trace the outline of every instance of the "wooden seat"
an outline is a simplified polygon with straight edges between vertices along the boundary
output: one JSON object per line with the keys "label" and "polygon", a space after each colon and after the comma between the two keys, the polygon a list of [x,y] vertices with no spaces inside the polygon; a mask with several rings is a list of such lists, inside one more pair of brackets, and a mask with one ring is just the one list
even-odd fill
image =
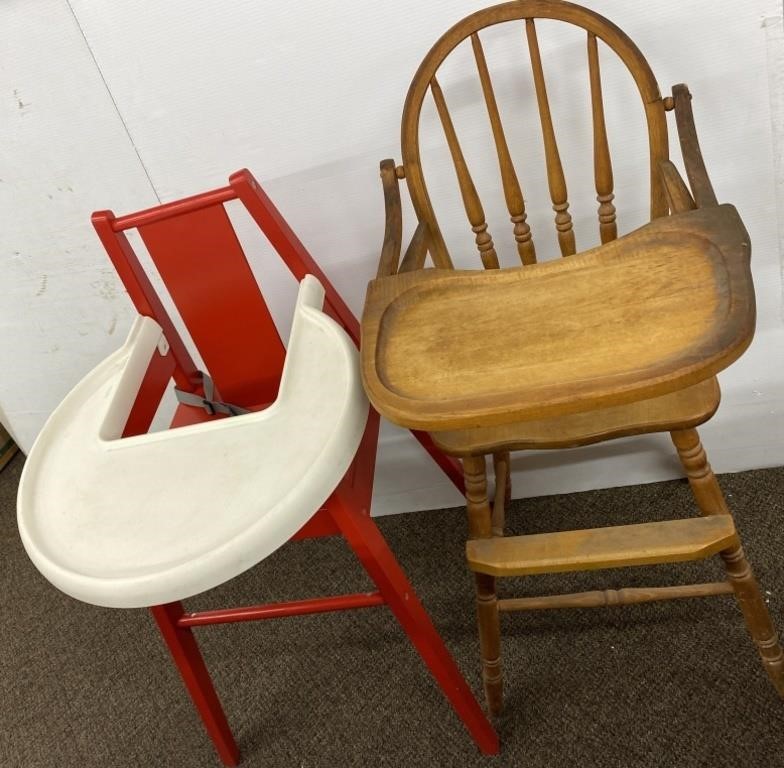
{"label": "wooden seat", "polygon": [[[430,432],[434,447],[462,459],[469,527],[468,566],[475,574],[482,671],[489,710],[497,714],[502,708],[500,614],[507,611],[614,605],[687,597],[735,594],[765,668],[778,692],[784,696],[784,654],[696,429],[713,415],[721,399],[715,375],[741,356],[753,337],[755,313],[748,235],[734,207],[718,204],[701,156],[687,86],[677,84],[664,99],[645,57],[622,31],[598,14],[563,0],[518,0],[478,11],[454,25],[436,42],[414,75],[402,113],[402,165],[387,159],[380,164],[387,223],[377,277],[369,286],[362,321],[361,373],[371,403],[395,424]],[[509,450],[578,447],[615,437],[668,430],[693,491],[700,518],[504,538],[504,509],[511,496]],[[583,116],[590,125],[600,247],[579,252],[538,37],[539,19],[564,22],[584,35],[589,110],[568,115],[573,133]],[[546,179],[560,259],[539,263],[540,230],[530,226],[519,159],[510,149],[483,44],[487,27],[507,25],[528,53],[533,84],[532,110],[538,111]],[[727,581],[534,597],[497,597],[498,577],[695,560],[718,553],[726,567]],[[605,104],[615,97],[616,106],[640,110],[647,132],[648,160],[640,170],[649,192],[650,222],[620,238]],[[433,105],[452,161],[466,219],[464,253],[474,245],[484,270],[457,270],[428,191],[420,145],[424,101]],[[450,114],[451,99],[464,112],[471,99],[466,80],[473,73],[479,81],[475,100],[486,114],[509,225],[504,233],[521,264],[502,270],[495,241],[470,166],[480,153],[464,151],[462,141],[475,140],[480,130],[462,131]],[[600,62],[606,54],[618,56],[641,96],[638,103],[603,92]],[[459,47],[475,60],[454,95],[439,82],[443,63]],[[403,254],[400,182],[404,180],[418,221],[412,238]],[[667,113],[673,111],[688,185],[669,158]],[[492,456],[495,484],[492,504],[488,492],[486,458]],[[533,121],[514,125],[515,137]],[[569,108],[580,111],[581,103],[571,98]]]}
{"label": "wooden seat", "polygon": [[576,447],[628,435],[665,431],[685,426],[695,427],[705,422],[715,413],[720,401],[720,392],[717,380],[713,376],[693,386],[657,397],[591,411],[535,420],[514,422],[495,426],[433,432],[432,437],[436,446],[447,453],[457,456],[484,455],[500,449],[504,451]]}

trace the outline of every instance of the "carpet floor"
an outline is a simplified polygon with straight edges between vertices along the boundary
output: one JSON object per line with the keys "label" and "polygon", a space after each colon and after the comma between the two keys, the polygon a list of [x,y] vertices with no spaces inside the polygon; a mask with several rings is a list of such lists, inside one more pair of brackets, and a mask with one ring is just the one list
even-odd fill
{"label": "carpet floor", "polygon": [[[415,766],[605,768],[710,766],[784,768],[784,705],[768,681],[732,597],[719,597],[611,608],[508,614],[502,618],[506,710],[496,724],[503,744],[500,757],[481,757],[388,609],[382,608],[199,629],[198,638],[241,750],[243,766],[295,767]],[[16,528],[14,498],[24,458],[19,454],[0,475],[0,765],[4,768],[123,768],[130,766],[218,766],[218,761],[147,612],[96,608],[66,597],[44,580],[25,556]],[[472,581],[464,566],[465,521],[461,508],[381,518],[378,523],[474,691],[480,692]],[[187,603],[192,609],[369,589],[371,584],[340,540],[319,540],[290,544],[244,575]],[[513,502],[508,526],[517,533],[644,521],[693,514],[687,482],[677,481]],[[725,475],[720,478],[776,624],[784,630],[784,468]],[[502,583],[503,593],[538,594],[721,578],[721,564],[715,559],[697,564],[511,580]]]}

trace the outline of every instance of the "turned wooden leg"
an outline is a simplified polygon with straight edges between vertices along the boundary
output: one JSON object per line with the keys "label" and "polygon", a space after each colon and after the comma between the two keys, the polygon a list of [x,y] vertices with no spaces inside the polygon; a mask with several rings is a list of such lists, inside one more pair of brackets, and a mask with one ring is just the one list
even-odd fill
{"label": "turned wooden leg", "polygon": [[512,491],[511,468],[511,459],[510,452],[506,451],[506,457],[507,473],[505,487],[505,501],[508,506],[512,500]]}
{"label": "turned wooden leg", "polygon": [[[763,664],[779,694],[784,698],[784,655],[758,584],[738,539],[736,544],[720,553],[750,634],[758,648]],[[698,506],[702,514],[730,514],[717,480],[709,464],[696,429],[689,429],[670,433],[687,475]]]}
{"label": "turned wooden leg", "polygon": [[[503,701],[502,675],[500,655],[500,618],[496,592],[495,577],[476,572],[477,604],[477,618],[478,622],[483,682],[488,709],[494,716],[501,712]],[[470,536],[474,538],[489,538],[491,534],[491,512],[487,492],[486,470],[484,457],[468,457],[463,460]]]}
{"label": "turned wooden leg", "polygon": [[750,634],[757,646],[763,665],[780,696],[784,697],[784,654],[757,581],[745,556],[742,547],[739,545],[720,553]]}
{"label": "turned wooden leg", "polygon": [[719,514],[730,514],[722,492],[708,462],[707,457],[696,429],[688,429],[671,432],[671,437],[676,448],[685,471],[698,507],[702,515]]}
{"label": "turned wooden leg", "polygon": [[506,508],[511,499],[510,453],[506,451],[493,454],[495,489],[491,520],[492,534],[496,536],[503,536],[504,532]]}
{"label": "turned wooden leg", "polygon": [[477,593],[477,610],[483,683],[488,710],[494,717],[501,713],[503,706],[503,684],[500,651],[500,617],[496,592],[495,577],[479,573],[475,574]]}
{"label": "turned wooden leg", "polygon": [[471,456],[463,458],[463,467],[466,492],[466,504],[468,516],[469,538],[488,538],[492,536],[491,519],[491,512],[487,492],[487,476],[484,456]]}

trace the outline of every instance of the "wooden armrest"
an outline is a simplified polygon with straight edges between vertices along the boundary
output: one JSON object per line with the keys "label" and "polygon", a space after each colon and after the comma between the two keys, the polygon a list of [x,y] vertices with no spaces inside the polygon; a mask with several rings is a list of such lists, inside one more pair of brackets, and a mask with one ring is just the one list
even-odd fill
{"label": "wooden armrest", "polygon": [[386,222],[383,246],[377,274],[377,278],[387,277],[400,272],[407,272],[423,268],[428,249],[429,230],[424,222],[419,223],[401,262],[400,257],[402,241],[402,214],[398,171],[392,158],[380,162],[380,170],[385,202]]}
{"label": "wooden armrest", "polygon": [[402,214],[398,180],[394,160],[386,159],[380,162],[380,172],[384,194],[386,222],[383,244],[377,277],[391,276],[397,272],[400,255],[402,239]]}
{"label": "wooden armrest", "polygon": [[428,250],[429,229],[426,223],[420,221],[410,242],[400,266],[399,273],[414,271],[423,268]]}
{"label": "wooden armrest", "polygon": [[664,160],[659,163],[659,168],[662,178],[671,213],[675,214],[696,209],[697,205],[691,195],[690,191],[676,167],[670,160]]}
{"label": "wooden armrest", "polygon": [[702,208],[719,205],[708,175],[700,149],[691,104],[691,95],[688,88],[685,84],[676,84],[672,89],[674,108],[677,128],[684,164],[689,181],[693,197],[696,202],[696,207]]}

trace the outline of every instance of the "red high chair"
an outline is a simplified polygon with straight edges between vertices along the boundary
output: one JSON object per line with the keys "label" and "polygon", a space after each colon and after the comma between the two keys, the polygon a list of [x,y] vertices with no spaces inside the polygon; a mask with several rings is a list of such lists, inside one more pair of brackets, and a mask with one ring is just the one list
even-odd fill
{"label": "red high chair", "polygon": [[[230,176],[229,186],[118,218],[109,211],[95,212],[91,220],[139,314],[156,320],[170,346],[166,354],[152,357],[122,433],[123,437],[146,433],[172,377],[180,400],[171,427],[193,424],[265,407],[276,399],[286,352],[223,204],[238,198],[299,282],[310,273],[325,287],[324,312],[335,320],[358,347],[360,324],[247,169]],[[379,425],[378,412],[371,408],[354,462],[321,509],[299,531],[293,539],[342,534],[377,587],[376,592],[316,598],[284,603],[187,613],[179,600],[150,608],[223,763],[235,766],[240,755],[192,632],[192,627],[382,605],[389,606],[483,754],[497,754],[499,740],[369,513]],[[209,372],[209,377],[197,367],[124,233],[132,228],[138,231]],[[438,451],[423,432],[414,434],[462,492],[462,474],[458,463]]]}

